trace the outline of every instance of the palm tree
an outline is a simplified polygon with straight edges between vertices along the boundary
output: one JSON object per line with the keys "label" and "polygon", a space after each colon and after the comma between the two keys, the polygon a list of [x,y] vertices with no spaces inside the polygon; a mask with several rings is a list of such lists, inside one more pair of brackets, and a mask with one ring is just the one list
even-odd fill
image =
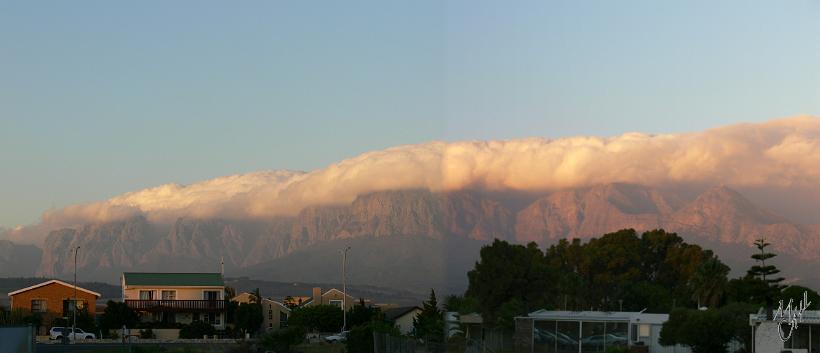
{"label": "palm tree", "polygon": [[710,307],[716,307],[724,294],[727,286],[727,278],[730,268],[719,260],[717,256],[707,254],[708,257],[701,262],[692,277],[690,284],[692,291],[692,299],[698,303],[698,308],[702,305],[706,305]]}

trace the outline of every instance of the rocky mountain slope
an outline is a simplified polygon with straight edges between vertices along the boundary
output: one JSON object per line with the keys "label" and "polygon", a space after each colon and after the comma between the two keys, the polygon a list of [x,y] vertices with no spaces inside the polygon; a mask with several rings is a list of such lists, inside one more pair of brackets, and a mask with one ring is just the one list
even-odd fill
{"label": "rocky mountain slope", "polygon": [[[217,271],[223,258],[227,274],[248,274],[268,280],[330,282],[338,279],[338,249],[353,243],[357,256],[350,258],[356,269],[351,275],[351,281],[416,290],[433,287],[457,290],[466,284],[465,273],[477,258],[480,245],[495,238],[546,245],[565,237],[586,238],[625,228],[641,230],[660,228],[678,232],[690,241],[713,245],[718,254],[743,250],[757,238],[766,237],[783,256],[820,264],[820,234],[816,226],[799,225],[758,207],[738,193],[726,187],[710,188],[697,195],[682,194],[629,184],[608,184],[589,188],[555,192],[530,201],[522,206],[495,196],[465,191],[438,194],[423,190],[387,191],[361,195],[348,205],[316,206],[305,208],[295,216],[254,222],[222,219],[179,219],[171,225],[153,224],[139,217],[127,221],[87,225],[74,229],[54,230],[46,241],[36,274],[46,276],[61,276],[73,271],[72,247],[81,246],[77,267],[90,280],[116,282],[120,272],[126,270]],[[742,256],[731,255],[741,263],[729,264],[737,270],[748,268]],[[0,264],[9,259],[0,242]]]}

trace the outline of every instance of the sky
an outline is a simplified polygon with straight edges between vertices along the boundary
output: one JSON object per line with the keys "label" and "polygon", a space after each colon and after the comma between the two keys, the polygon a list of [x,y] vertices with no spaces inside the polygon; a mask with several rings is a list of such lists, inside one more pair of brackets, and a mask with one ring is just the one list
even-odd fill
{"label": "sky", "polygon": [[491,140],[529,137],[614,136],[629,132],[680,133],[742,122],[758,122],[799,114],[820,114],[820,3],[815,1],[688,1],[682,2],[614,1],[418,1],[247,1],[236,4],[214,1],[116,3],[105,1],[52,2],[0,1],[0,228],[36,223],[44,210],[109,198],[126,192],[173,182],[185,184],[216,177],[260,170],[314,170],[343,159],[393,146],[434,141]]}

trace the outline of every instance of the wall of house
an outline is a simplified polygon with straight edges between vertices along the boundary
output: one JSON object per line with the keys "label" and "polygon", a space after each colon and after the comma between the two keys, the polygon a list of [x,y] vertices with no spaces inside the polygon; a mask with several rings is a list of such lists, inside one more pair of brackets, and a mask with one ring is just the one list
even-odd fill
{"label": "wall of house", "polygon": [[413,323],[414,319],[421,311],[420,309],[416,309],[400,317],[395,320],[395,324],[396,326],[402,334],[408,334],[412,333],[414,328]]}
{"label": "wall of house", "polygon": [[[326,305],[330,305],[332,301],[337,300],[342,301],[345,296],[339,291],[330,291],[322,295],[322,304]],[[347,294],[345,303],[344,301],[346,311],[350,309],[358,302],[354,298]]]}
{"label": "wall of house", "polygon": [[[20,308],[31,311],[31,301],[34,299],[45,299],[47,312],[57,316],[61,316],[63,308],[63,301],[73,299],[74,295],[74,291],[73,286],[65,286],[58,283],[53,283],[14,295],[10,299],[12,309]],[[85,301],[90,314],[95,314],[96,310],[96,296],[81,290],[77,290],[77,301]]]}
{"label": "wall of house", "polygon": [[149,290],[154,292],[154,299],[158,300],[162,299],[161,294],[163,290],[176,290],[176,296],[175,300],[204,300],[204,291],[218,291],[218,300],[222,300],[224,297],[224,287],[215,286],[213,287],[181,287],[161,287],[139,286],[129,286],[123,289],[124,299],[131,300],[139,300],[141,291]]}
{"label": "wall of house", "polygon": [[[283,312],[288,318],[290,315],[290,310],[286,307],[272,300],[267,299],[263,299],[262,304],[263,321],[262,328],[266,330],[275,330],[281,328],[282,321],[280,321],[281,315]],[[240,303],[250,303],[251,301],[250,294],[246,293],[242,293],[231,299],[234,301]]]}

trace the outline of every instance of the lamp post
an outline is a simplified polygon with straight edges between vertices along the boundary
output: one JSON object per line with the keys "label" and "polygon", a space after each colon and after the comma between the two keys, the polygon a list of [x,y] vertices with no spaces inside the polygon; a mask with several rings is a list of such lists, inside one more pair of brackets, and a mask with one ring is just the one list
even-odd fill
{"label": "lamp post", "polygon": [[77,246],[74,250],[74,281],[72,309],[73,317],[72,330],[71,332],[72,336],[71,344],[75,343],[76,339],[76,327],[77,305],[77,256],[80,246]]}
{"label": "lamp post", "polygon": [[339,250],[342,254],[342,269],[343,303],[342,307],[343,313],[343,326],[341,331],[344,332],[346,328],[346,296],[347,298],[346,291],[346,258],[347,252],[351,249],[349,245],[343,250]]}

